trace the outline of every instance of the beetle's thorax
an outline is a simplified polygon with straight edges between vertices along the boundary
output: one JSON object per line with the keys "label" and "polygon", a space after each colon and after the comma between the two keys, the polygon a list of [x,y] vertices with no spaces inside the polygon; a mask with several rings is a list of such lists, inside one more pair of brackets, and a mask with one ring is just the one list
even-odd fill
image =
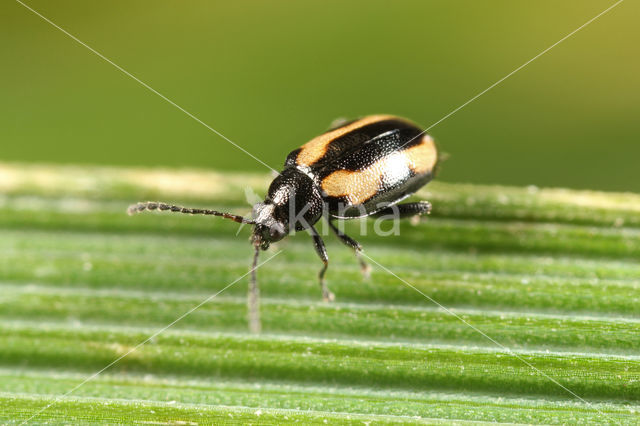
{"label": "beetle's thorax", "polygon": [[253,209],[253,218],[256,223],[252,239],[255,243],[266,249],[271,242],[277,241],[293,231],[306,229],[318,221],[322,215],[323,203],[321,194],[313,180],[307,175],[294,168],[287,168],[273,180],[264,201],[255,205]]}

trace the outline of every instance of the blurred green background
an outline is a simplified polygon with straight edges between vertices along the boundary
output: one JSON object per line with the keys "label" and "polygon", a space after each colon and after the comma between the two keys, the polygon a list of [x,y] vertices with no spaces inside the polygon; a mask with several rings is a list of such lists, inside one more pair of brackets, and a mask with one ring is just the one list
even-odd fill
{"label": "blurred green background", "polygon": [[[26,3],[278,170],[289,151],[326,129],[332,119],[383,112],[405,116],[427,127],[615,2],[610,0],[542,1],[254,1],[244,2],[112,1],[106,2],[25,0]],[[450,156],[441,171],[441,180],[640,191],[639,157],[640,75],[638,3],[628,0],[430,131]],[[0,161],[9,161],[168,166],[264,171],[263,166],[111,66],[13,0],[0,3]]]}

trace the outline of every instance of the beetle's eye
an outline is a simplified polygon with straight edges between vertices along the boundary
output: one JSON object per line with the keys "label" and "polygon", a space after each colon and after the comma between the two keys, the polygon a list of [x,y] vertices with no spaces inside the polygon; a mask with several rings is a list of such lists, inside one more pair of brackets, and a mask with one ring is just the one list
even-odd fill
{"label": "beetle's eye", "polygon": [[272,241],[277,241],[283,238],[285,234],[284,231],[281,226],[276,225],[269,227],[269,234],[271,238]]}

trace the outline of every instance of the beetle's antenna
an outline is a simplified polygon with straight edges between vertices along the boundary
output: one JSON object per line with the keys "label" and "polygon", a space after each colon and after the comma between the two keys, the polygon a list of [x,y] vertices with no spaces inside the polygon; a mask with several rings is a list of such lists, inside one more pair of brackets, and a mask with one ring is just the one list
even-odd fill
{"label": "beetle's antenna", "polygon": [[190,208],[158,202],[142,202],[130,206],[127,210],[128,214],[131,215],[147,210],[152,211],[156,210],[195,215],[210,215],[217,216],[232,220],[237,223],[250,224],[255,224],[255,221],[243,217],[238,215],[208,209]]}
{"label": "beetle's antenna", "polygon": [[248,302],[249,330],[253,333],[260,333],[261,327],[259,297],[259,290],[257,280],[257,275],[256,271],[258,263],[258,259],[260,250],[260,245],[254,244],[255,250],[251,271],[251,275],[249,287]]}

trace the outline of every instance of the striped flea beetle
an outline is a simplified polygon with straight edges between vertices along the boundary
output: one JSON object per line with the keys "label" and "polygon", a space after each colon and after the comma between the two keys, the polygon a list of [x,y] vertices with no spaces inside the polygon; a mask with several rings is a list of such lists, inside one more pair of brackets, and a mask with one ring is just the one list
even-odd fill
{"label": "striped flea beetle", "polygon": [[283,171],[272,181],[264,201],[253,205],[252,218],[207,209],[189,208],[158,202],[143,202],[128,207],[130,215],[147,209],[182,213],[220,216],[234,221],[253,225],[251,241],[254,246],[253,265],[249,296],[249,326],[254,333],[260,330],[256,268],[260,250],[266,250],[272,243],[280,240],[293,231],[308,230],[313,240],[314,248],[324,264],[318,275],[324,301],[331,301],[334,297],[327,287],[324,277],[328,266],[328,256],[323,240],[314,226],[324,215],[330,228],[343,243],[353,249],[365,274],[369,268],[361,256],[362,246],[335,226],[334,221],[364,217],[389,215],[398,218],[428,214],[432,205],[426,201],[399,204],[432,179],[439,158],[433,139],[410,121],[390,115],[373,115],[349,122],[343,122],[291,152],[286,159]]}

